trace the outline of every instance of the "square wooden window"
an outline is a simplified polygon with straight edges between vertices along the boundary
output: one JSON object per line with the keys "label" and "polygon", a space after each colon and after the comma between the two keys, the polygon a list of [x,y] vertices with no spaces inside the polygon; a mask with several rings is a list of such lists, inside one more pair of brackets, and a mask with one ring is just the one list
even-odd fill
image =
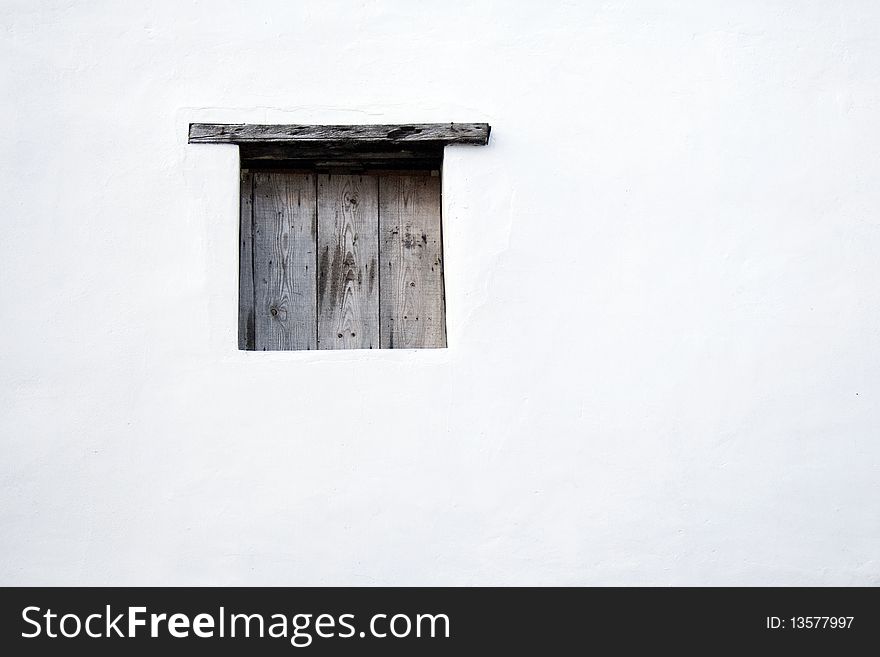
{"label": "square wooden window", "polygon": [[249,350],[363,349],[386,348],[434,348],[446,346],[440,173],[446,143],[487,143],[490,128],[485,124],[430,124],[398,126],[267,126],[191,124],[190,143],[238,143],[241,157],[239,292],[239,348]]}
{"label": "square wooden window", "polygon": [[423,171],[342,174],[244,169],[241,176],[240,327],[240,346],[248,350],[415,348],[446,347],[443,277],[440,176]]}

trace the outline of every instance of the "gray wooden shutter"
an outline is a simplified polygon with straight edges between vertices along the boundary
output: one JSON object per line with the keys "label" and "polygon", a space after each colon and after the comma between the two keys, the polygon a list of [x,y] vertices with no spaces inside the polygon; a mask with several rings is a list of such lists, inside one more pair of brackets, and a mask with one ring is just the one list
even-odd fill
{"label": "gray wooden shutter", "polygon": [[241,196],[239,303],[239,348],[254,350],[275,350],[445,347],[446,343],[439,177],[424,175],[344,175],[257,171],[242,173]]}

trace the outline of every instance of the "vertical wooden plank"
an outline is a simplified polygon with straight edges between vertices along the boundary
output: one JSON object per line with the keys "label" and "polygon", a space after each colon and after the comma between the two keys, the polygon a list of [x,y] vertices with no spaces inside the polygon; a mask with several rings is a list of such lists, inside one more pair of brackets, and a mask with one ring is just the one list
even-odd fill
{"label": "vertical wooden plank", "polygon": [[325,349],[379,348],[378,228],[378,181],[376,176],[323,174],[318,176],[318,216],[319,220],[318,241],[319,265],[318,298],[318,348]]}
{"label": "vertical wooden plank", "polygon": [[243,170],[240,175],[240,226],[239,243],[240,247],[239,260],[239,305],[238,342],[240,350],[255,350],[254,329],[255,324],[254,305],[252,226],[252,174]]}
{"label": "vertical wooden plank", "polygon": [[254,231],[255,344],[256,350],[299,350],[316,348],[316,220],[315,175],[278,172],[255,172],[254,177],[253,211]]}
{"label": "vertical wooden plank", "polygon": [[381,273],[380,277],[381,305],[380,311],[381,325],[380,331],[382,348],[417,348],[446,347],[446,340],[441,225],[441,197],[440,178],[433,176],[390,175],[380,178],[380,233]]}

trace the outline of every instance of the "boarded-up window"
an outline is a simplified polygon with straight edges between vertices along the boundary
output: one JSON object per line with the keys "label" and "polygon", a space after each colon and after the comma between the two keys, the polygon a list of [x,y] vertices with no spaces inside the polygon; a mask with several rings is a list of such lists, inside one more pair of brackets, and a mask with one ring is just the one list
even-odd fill
{"label": "boarded-up window", "polygon": [[427,348],[446,347],[440,176],[444,147],[449,144],[487,144],[490,128],[487,123],[449,124],[365,125],[294,125],[190,124],[189,142],[238,144],[241,158],[239,311],[239,349],[252,350]]}
{"label": "boarded-up window", "polygon": [[243,169],[241,192],[240,348],[254,350],[411,348],[442,347],[446,346],[444,302],[440,179],[437,171],[343,174]]}

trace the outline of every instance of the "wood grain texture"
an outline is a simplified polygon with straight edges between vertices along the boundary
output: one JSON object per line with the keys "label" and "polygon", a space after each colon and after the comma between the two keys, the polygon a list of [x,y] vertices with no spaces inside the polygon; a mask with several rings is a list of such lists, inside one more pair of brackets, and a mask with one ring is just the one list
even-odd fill
{"label": "wood grain texture", "polygon": [[253,273],[254,264],[252,242],[253,235],[252,208],[253,177],[251,173],[242,171],[240,175],[240,220],[239,243],[240,248],[239,259],[239,307],[238,342],[240,350],[255,350],[255,311]]}
{"label": "wood grain texture", "polygon": [[379,348],[378,221],[378,179],[374,176],[323,174],[318,176],[318,244],[319,264],[318,297],[318,349]]}
{"label": "wood grain texture", "polygon": [[451,143],[485,145],[488,141],[491,128],[487,123],[400,124],[396,125],[281,125],[191,123],[189,127],[189,143],[226,143],[275,142],[298,143],[323,142],[335,143],[362,142],[394,143],[423,142]]}
{"label": "wood grain texture", "polygon": [[253,176],[253,222],[255,325],[255,350],[295,350],[316,348],[316,239],[317,231],[315,175],[309,174],[255,172]]}
{"label": "wood grain texture", "polygon": [[441,225],[441,190],[439,177],[390,175],[381,177],[379,198],[381,271],[380,278],[381,302],[380,319],[381,348],[429,348],[446,347],[445,311]]}

